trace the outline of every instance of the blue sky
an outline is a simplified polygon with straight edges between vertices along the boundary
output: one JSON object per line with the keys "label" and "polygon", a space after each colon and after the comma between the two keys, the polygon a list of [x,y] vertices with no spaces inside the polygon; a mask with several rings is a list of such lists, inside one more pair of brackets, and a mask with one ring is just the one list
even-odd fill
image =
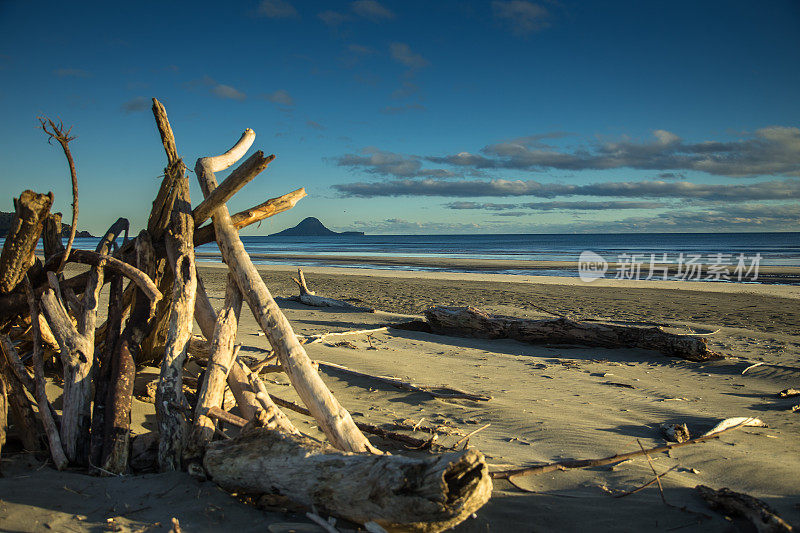
{"label": "blue sky", "polygon": [[[305,185],[309,195],[296,208],[247,231],[256,235],[280,230],[314,214],[330,227],[376,233],[462,233],[684,231],[800,231],[800,5],[796,2],[569,2],[512,0],[479,2],[258,0],[247,2],[33,2],[0,1],[0,160],[0,176],[7,202],[25,188],[56,193],[56,209],[69,212],[69,181],[63,156],[36,127],[38,114],[61,118],[78,137],[72,144],[80,181],[81,228],[100,233],[120,215],[143,226],[165,162],[148,101],[157,96],[167,107],[181,154],[191,169],[197,157],[225,151],[247,126],[258,133],[254,148],[278,155],[268,169],[230,202],[231,210],[239,210]],[[193,200],[201,195],[193,181]]]}

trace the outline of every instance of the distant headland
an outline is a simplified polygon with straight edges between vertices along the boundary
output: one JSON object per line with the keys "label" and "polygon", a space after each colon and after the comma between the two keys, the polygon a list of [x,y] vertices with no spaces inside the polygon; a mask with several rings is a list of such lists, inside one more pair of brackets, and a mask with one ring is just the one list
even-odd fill
{"label": "distant headland", "polygon": [[[0,212],[0,238],[6,237],[11,228],[15,214],[10,212]],[[65,223],[62,223],[62,237],[69,237],[71,226]],[[97,238],[86,231],[79,231],[76,232],[76,237],[81,238]]]}
{"label": "distant headland", "polygon": [[364,232],[353,231],[335,232],[329,229],[322,224],[320,220],[314,217],[307,217],[294,227],[269,235],[270,236],[363,236]]}

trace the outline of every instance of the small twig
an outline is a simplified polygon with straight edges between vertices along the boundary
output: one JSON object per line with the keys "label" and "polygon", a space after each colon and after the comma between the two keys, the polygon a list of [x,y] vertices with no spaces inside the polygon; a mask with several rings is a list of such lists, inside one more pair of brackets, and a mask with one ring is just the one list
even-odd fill
{"label": "small twig", "polygon": [[743,375],[750,370],[756,367],[761,366],[765,364],[764,362],[759,362],[746,367],[741,373],[741,375]]}
{"label": "small twig", "polygon": [[454,449],[458,447],[462,442],[467,441],[470,437],[487,428],[492,424],[488,423],[483,426],[469,433],[462,438],[453,445]]}
{"label": "small twig", "polygon": [[649,454],[644,448],[642,444],[638,438],[637,442],[640,448],[645,455],[648,461],[648,463],[652,470],[659,488],[661,497],[663,503],[668,505],[664,495],[663,488],[661,484],[659,475],[655,469],[651,458]]}
{"label": "small twig", "polygon": [[[665,476],[670,472],[676,469],[680,465],[675,465],[669,469],[661,474],[658,474],[656,477],[645,484],[638,487],[629,491],[617,494],[612,497],[616,498],[622,498],[636,493],[654,484],[661,478]],[[663,492],[662,495],[663,498]]]}
{"label": "small twig", "polygon": [[66,129],[61,121],[57,126],[53,120],[46,117],[39,117],[40,127],[48,136],[48,144],[53,139],[57,140],[61,146],[68,163],[71,177],[73,201],[72,206],[72,214],[70,234],[64,254],[57,269],[59,273],[63,270],[71,251],[76,234],[77,222],[79,209],[78,198],[78,188],[76,171],[74,161],[68,143],[77,137],[69,136],[72,128]]}

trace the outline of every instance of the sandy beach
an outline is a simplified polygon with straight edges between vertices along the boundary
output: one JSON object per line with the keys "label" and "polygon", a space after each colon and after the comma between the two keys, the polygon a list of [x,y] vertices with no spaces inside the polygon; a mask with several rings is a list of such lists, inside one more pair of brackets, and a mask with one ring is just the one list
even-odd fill
{"label": "sandy beach", "polygon": [[[391,328],[371,336],[344,337],[350,344],[317,343],[306,346],[310,357],[376,375],[393,376],[422,385],[446,385],[492,397],[491,401],[443,400],[330,370],[321,371],[323,379],[356,420],[390,428],[396,423],[454,427],[458,434],[440,434],[437,443],[447,446],[489,423],[468,442],[486,455],[492,471],[569,458],[594,458],[663,444],[660,423],[686,423],[693,435],[699,435],[726,417],[758,416],[768,427],[738,429],[715,440],[651,456],[658,473],[676,467],[661,479],[666,505],[656,484],[624,498],[613,497],[649,482],[654,476],[646,459],[638,458],[615,465],[519,478],[520,489],[496,479],[492,499],[475,517],[455,528],[458,532],[555,531],[730,531],[749,527],[709,509],[694,490],[694,486],[726,487],[763,499],[790,523],[800,523],[800,413],[790,411],[798,398],[777,399],[776,392],[800,384],[800,287],[753,284],[599,280],[588,285],[578,278],[304,267],[309,286],[321,294],[379,310],[373,313],[314,308],[281,299],[280,304],[298,334],[306,335],[372,328],[409,320],[431,305],[471,305],[492,313],[524,317],[566,316],[576,319],[602,319],[642,325],[658,324],[678,333],[707,333],[710,346],[727,357],[714,363],[693,363],[649,351],[559,346],[536,346],[512,341],[451,337]],[[280,504],[266,510],[242,503],[210,482],[197,482],[185,474],[152,474],[105,478],[53,470],[41,457],[9,451],[2,461],[0,528],[7,531],[167,531],[171,517],[177,517],[185,531],[323,531],[297,512],[283,512]],[[238,337],[242,355],[260,359],[269,347],[249,311],[244,308]],[[296,293],[291,266],[259,266],[259,270],[274,296],[287,297]],[[226,271],[224,266],[200,262],[200,274],[216,308],[222,304]],[[134,434],[154,429],[153,404],[135,400]],[[270,393],[299,402],[284,374],[265,374]],[[286,411],[299,429],[313,437],[323,438],[311,419]],[[396,453],[424,454],[375,438],[373,444]]]}

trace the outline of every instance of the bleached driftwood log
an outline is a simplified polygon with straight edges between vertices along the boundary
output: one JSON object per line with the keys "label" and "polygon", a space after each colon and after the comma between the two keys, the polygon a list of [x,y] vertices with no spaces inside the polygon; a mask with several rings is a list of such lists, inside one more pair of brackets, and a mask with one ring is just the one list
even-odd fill
{"label": "bleached driftwood log", "polygon": [[207,444],[212,440],[216,426],[214,422],[208,415],[208,410],[212,407],[217,407],[221,406],[227,378],[234,356],[234,344],[238,328],[238,321],[242,303],[242,296],[230,274],[228,278],[224,305],[217,318],[211,343],[211,351],[206,369],[205,376],[198,395],[198,399],[194,414],[194,423],[187,447],[187,457],[199,456]]}
{"label": "bleached driftwood log", "polygon": [[213,213],[220,205],[224,205],[232,196],[264,170],[276,156],[272,155],[265,157],[262,151],[257,151],[226,178],[222,184],[218,187],[193,210],[192,214],[196,227],[210,218]]}
{"label": "bleached driftwood log", "polygon": [[[244,297],[282,364],[286,368],[289,379],[303,401],[312,413],[326,435],[337,448],[353,452],[377,451],[354,424],[349,412],[340,405],[314,369],[304,349],[297,339],[290,324],[277,305],[249,257],[231,220],[226,206],[220,206],[212,216],[217,241],[224,260],[233,274]],[[207,197],[218,185],[214,173],[231,165],[249,149],[256,134],[248,128],[233,148],[221,156],[198,159],[195,169],[203,193]]]}
{"label": "bleached driftwood log", "polygon": [[213,442],[204,456],[204,466],[213,481],[229,490],[280,494],[298,503],[362,524],[373,521],[390,531],[436,532],[449,528],[463,521],[488,501],[491,495],[492,485],[483,455],[474,449],[423,458],[345,453],[301,436],[289,435],[265,428],[259,428],[246,432],[233,440]]}
{"label": "bleached driftwood log", "polygon": [[298,278],[291,278],[298,286],[300,293],[298,296],[291,297],[292,300],[314,307],[329,307],[349,309],[349,310],[367,312],[374,312],[376,309],[369,307],[359,307],[345,301],[327,297],[318,296],[315,292],[308,289],[307,284],[302,269],[298,269]]}
{"label": "bleached driftwood log", "polygon": [[[301,188],[276,198],[270,199],[263,203],[235,214],[230,217],[235,229],[240,230],[245,227],[290,209],[301,199],[305,197],[306,193],[304,188]],[[196,230],[194,237],[195,246],[199,246],[216,240],[213,223],[201,227]]]}
{"label": "bleached driftwood log", "polygon": [[34,258],[34,250],[43,229],[43,225],[53,201],[53,194],[38,194],[30,190],[24,190],[19,197],[14,199],[15,215],[10,229],[6,237],[0,258],[0,294],[10,292],[18,285],[33,262]]}
{"label": "bleached driftwood log", "polygon": [[665,355],[696,361],[720,360],[723,356],[709,349],[704,338],[695,336],[670,334],[657,327],[649,328],[574,321],[566,318],[536,320],[490,315],[473,307],[450,307],[434,306],[425,311],[426,321],[435,333],[494,339],[505,338],[537,344],[570,344],[614,348],[640,348],[658,351]]}
{"label": "bleached driftwood log", "polygon": [[168,165],[164,177],[173,181],[176,192],[169,224],[165,237],[167,253],[174,275],[173,290],[166,346],[156,393],[156,414],[159,430],[159,447],[158,460],[161,471],[181,469],[181,459],[186,437],[187,423],[183,408],[185,400],[182,389],[182,369],[194,319],[194,310],[197,284],[193,240],[194,222],[192,218],[188,179],[184,175],[184,166],[178,156],[173,134],[163,106],[154,98],[153,111],[165,146],[168,158]]}

